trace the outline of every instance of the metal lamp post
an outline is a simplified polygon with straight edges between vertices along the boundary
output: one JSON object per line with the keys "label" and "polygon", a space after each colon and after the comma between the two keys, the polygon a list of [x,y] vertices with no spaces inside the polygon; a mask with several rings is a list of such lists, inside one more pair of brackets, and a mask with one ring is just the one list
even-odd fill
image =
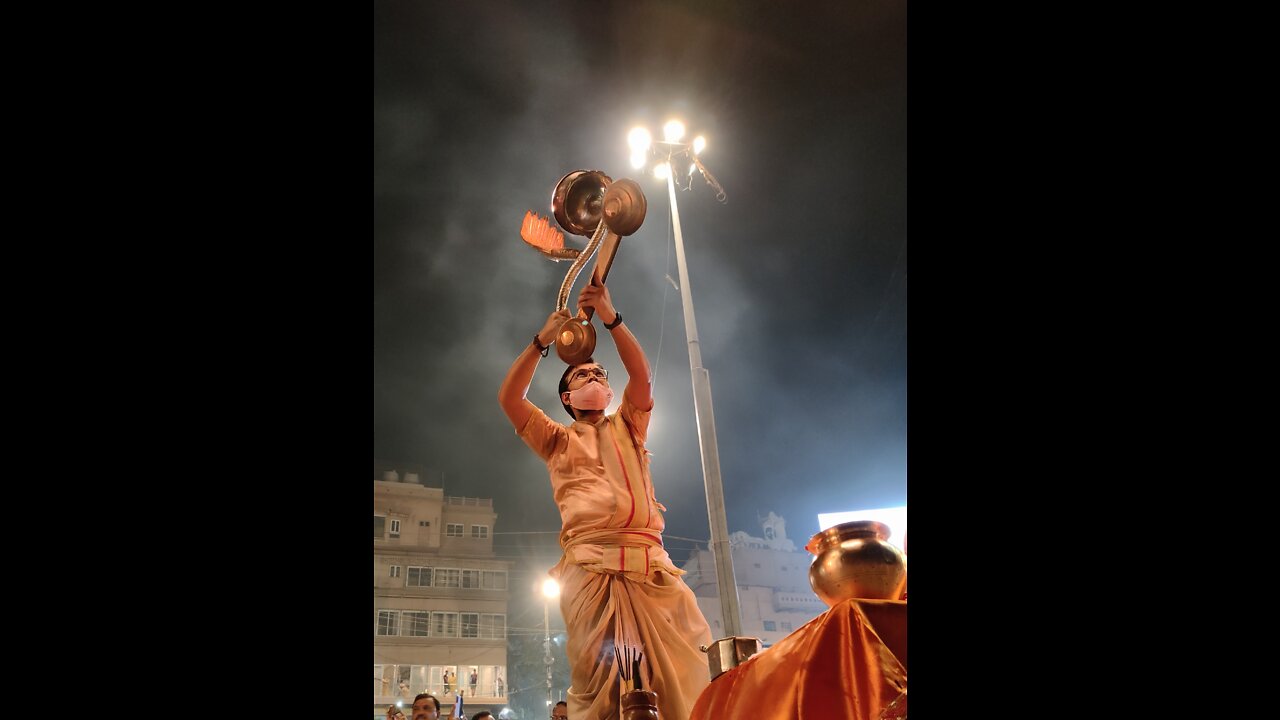
{"label": "metal lamp post", "polygon": [[546,667],[547,704],[549,709],[554,703],[552,682],[553,674],[552,668],[554,661],[551,651],[551,640],[549,630],[549,604],[551,600],[558,597],[560,593],[560,586],[555,579],[549,578],[543,582],[542,589],[544,609],[544,663]]}
{"label": "metal lamp post", "polygon": [[742,636],[738,595],[730,548],[713,412],[709,373],[702,365],[699,343],[678,210],[673,162],[676,158],[687,157],[691,164],[690,175],[696,167],[718,191],[721,200],[724,192],[696,156],[705,148],[705,141],[700,135],[690,143],[681,143],[685,128],[681,122],[672,120],[664,126],[664,140],[651,145],[648,131],[642,128],[633,129],[627,138],[632,151],[631,162],[634,169],[643,168],[651,146],[659,161],[654,174],[667,180],[672,218],[681,294],[691,370],[695,416],[697,422],[711,537],[711,547],[715,561],[717,584],[725,633],[729,636]]}

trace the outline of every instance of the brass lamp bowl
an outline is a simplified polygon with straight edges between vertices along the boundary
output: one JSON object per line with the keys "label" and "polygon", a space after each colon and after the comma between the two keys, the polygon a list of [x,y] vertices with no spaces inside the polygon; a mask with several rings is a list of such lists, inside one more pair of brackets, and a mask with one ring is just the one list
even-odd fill
{"label": "brass lamp bowl", "polygon": [[561,360],[568,365],[575,365],[585,362],[592,357],[596,346],[596,332],[589,318],[575,317],[563,323],[556,339],[556,351]]}
{"label": "brass lamp bowl", "polygon": [[[583,254],[570,271],[562,285],[558,308],[565,307],[570,288],[587,257],[599,250],[591,282],[601,284],[605,282],[621,237],[633,234],[641,227],[647,213],[647,200],[637,181],[626,178],[614,182],[601,171],[578,170],[567,174],[558,182],[552,196],[552,210],[557,223],[568,232],[593,238]],[[596,332],[591,322],[593,313],[589,308],[563,324],[556,339],[556,353],[567,365],[575,365],[591,359],[596,347]]]}
{"label": "brass lamp bowl", "polygon": [[601,210],[606,190],[612,183],[612,179],[600,171],[590,170],[577,170],[567,174],[556,184],[551,201],[553,215],[560,226],[572,234],[589,237],[593,234],[601,219]]}

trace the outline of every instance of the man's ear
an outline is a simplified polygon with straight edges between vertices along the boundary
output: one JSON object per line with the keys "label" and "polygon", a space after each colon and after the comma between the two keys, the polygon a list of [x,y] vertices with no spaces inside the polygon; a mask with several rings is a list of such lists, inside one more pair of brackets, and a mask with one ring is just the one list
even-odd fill
{"label": "man's ear", "polygon": [[570,405],[570,397],[569,399],[570,393],[568,392],[562,392],[561,395],[562,404],[566,405]]}

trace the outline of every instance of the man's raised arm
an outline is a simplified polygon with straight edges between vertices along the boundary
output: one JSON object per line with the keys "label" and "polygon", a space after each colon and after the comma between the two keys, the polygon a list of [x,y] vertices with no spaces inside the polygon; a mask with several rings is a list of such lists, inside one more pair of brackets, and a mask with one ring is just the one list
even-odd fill
{"label": "man's raised arm", "polygon": [[567,308],[551,313],[542,329],[528,343],[513,363],[503,381],[498,394],[498,400],[504,412],[516,430],[520,431],[528,420],[535,407],[526,397],[531,382],[541,356],[541,351],[535,346],[535,342],[543,348],[549,347],[554,341],[559,329],[570,317]]}

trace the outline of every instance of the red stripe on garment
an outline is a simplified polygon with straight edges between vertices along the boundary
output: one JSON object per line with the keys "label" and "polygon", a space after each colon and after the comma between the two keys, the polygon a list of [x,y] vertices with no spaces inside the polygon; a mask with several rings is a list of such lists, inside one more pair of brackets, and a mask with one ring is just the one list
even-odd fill
{"label": "red stripe on garment", "polygon": [[647,528],[651,528],[655,508],[653,504],[654,497],[652,491],[651,480],[646,483],[643,474],[643,470],[645,466],[642,448],[641,444],[637,444],[636,448],[638,464],[642,471],[641,479],[646,493],[647,520],[644,526]]}
{"label": "red stripe on garment", "polygon": [[661,546],[665,547],[662,540],[661,536],[655,532],[652,534],[639,530],[619,530],[616,534],[634,534],[654,540]]}
{"label": "red stripe on garment", "polygon": [[620,557],[620,571],[625,573],[625,548],[621,546],[619,547]]}
{"label": "red stripe on garment", "polygon": [[619,464],[622,470],[631,502],[631,509],[628,517],[623,526],[628,528],[634,517],[635,509],[635,500],[628,474],[626,470],[623,458],[615,436],[610,431],[610,438],[612,439]]}

